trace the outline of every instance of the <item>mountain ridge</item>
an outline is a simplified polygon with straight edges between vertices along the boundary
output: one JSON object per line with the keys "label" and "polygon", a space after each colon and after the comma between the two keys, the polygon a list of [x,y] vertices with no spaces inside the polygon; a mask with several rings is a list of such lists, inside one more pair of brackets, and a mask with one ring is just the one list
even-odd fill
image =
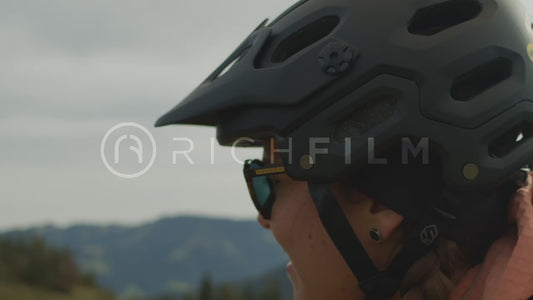
{"label": "mountain ridge", "polygon": [[117,224],[103,225],[78,224],[62,228],[52,225],[48,225],[4,232],[0,235],[12,238],[28,238],[36,236],[42,237],[53,246],[70,248],[82,270],[93,274],[99,284],[112,290],[119,295],[135,292],[141,295],[153,295],[172,292],[179,293],[194,289],[205,274],[210,274],[215,282],[239,281],[258,276],[286,263],[287,257],[274,240],[271,233],[261,228],[257,222],[248,220],[236,220],[188,215],[183,216],[167,216],[157,220],[133,226]]}

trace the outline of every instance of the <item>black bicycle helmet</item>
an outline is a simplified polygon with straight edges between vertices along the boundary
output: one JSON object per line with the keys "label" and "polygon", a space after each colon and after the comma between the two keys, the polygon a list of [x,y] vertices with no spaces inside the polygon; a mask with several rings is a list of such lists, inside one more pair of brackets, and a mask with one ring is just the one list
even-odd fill
{"label": "black bicycle helmet", "polygon": [[[358,279],[363,290],[372,298],[387,298],[395,292],[407,268],[425,253],[439,234],[457,241],[474,243],[484,249],[506,222],[493,222],[495,215],[501,221],[507,205],[500,199],[518,187],[509,183],[526,174],[521,169],[533,160],[533,23],[519,0],[385,0],[381,1],[307,0],[298,2],[269,24],[262,22],[214,72],[184,100],[157,121],[156,126],[171,124],[194,124],[216,126],[218,142],[224,145],[259,146],[266,138],[275,137],[281,149],[292,150],[280,153],[288,175],[294,179],[307,181],[321,219],[337,247]],[[402,214],[413,224],[403,249],[388,270],[377,271],[362,248],[326,185],[337,181],[352,181],[356,187]],[[430,147],[434,168],[424,168],[423,164],[403,164],[405,156],[396,156],[389,150],[398,148],[399,143],[413,152]],[[370,150],[391,159],[387,165],[369,163]],[[319,154],[310,152],[317,148],[323,150]]]}

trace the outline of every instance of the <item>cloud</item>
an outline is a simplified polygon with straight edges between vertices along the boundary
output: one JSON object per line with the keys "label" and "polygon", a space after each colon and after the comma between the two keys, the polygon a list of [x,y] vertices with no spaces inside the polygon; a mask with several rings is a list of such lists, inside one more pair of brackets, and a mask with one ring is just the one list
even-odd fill
{"label": "cloud", "polygon": [[44,2],[8,1],[0,3],[0,35],[2,39],[0,63],[3,67],[0,71],[0,89],[4,105],[0,116],[26,114],[31,115],[68,116],[79,118],[137,117],[148,116],[153,119],[183,98],[215,68],[266,14],[287,5],[287,1],[268,2],[236,0],[224,1],[177,1],[163,0],[154,2],[138,1],[101,1],[77,2],[56,0]]}
{"label": "cloud", "polygon": [[[0,178],[3,182],[0,197],[2,212],[0,228],[47,222],[64,224],[80,221],[122,221],[133,222],[175,213],[195,213],[239,217],[255,215],[242,180],[241,166],[231,162],[228,152],[216,153],[217,165],[210,166],[209,140],[215,135],[214,129],[181,126],[154,130],[151,126],[157,118],[184,97],[213,70],[260,21],[269,16],[274,16],[290,5],[290,1],[252,1],[248,0],[206,1],[161,0],[148,2],[136,0],[74,2],[66,0],[39,2],[5,0],[0,3],[0,66],[0,98],[2,102],[0,113],[0,137],[2,148],[0,159]],[[144,177],[131,182],[116,178],[107,171],[100,160],[99,149],[101,138],[111,126],[124,121],[135,121],[149,128],[155,135],[160,151],[156,164]],[[181,160],[176,166],[171,163],[171,152],[180,146],[171,140],[173,136],[188,137],[194,140],[197,149],[191,155],[197,163],[190,167]]]}

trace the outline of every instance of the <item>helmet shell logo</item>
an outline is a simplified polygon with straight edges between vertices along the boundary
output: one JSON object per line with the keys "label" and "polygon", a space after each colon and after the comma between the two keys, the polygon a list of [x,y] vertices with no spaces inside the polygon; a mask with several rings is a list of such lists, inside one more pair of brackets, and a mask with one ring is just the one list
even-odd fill
{"label": "helmet shell logo", "polygon": [[326,73],[330,75],[337,75],[346,71],[351,67],[353,60],[359,56],[359,53],[357,49],[354,49],[349,45],[341,41],[334,41],[331,42],[323,48],[319,56],[318,61],[322,70]]}
{"label": "helmet shell logo", "polygon": [[435,240],[438,237],[439,233],[438,229],[436,225],[432,224],[427,226],[421,231],[420,235],[420,239],[423,244],[427,246],[431,245]]}

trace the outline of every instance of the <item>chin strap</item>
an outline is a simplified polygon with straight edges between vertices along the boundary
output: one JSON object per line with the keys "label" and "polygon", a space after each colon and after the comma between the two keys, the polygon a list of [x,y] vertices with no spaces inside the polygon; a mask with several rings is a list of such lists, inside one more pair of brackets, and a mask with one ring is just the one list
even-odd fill
{"label": "chin strap", "polygon": [[321,220],[330,237],[354,275],[358,279],[360,288],[366,295],[366,299],[378,300],[391,298],[398,290],[405,274],[411,265],[426,254],[439,234],[438,227],[432,220],[432,213],[427,213],[421,221],[411,227],[406,234],[403,247],[386,270],[379,271],[374,264],[354,232],[343,211],[327,184],[320,184],[308,183],[309,190]]}
{"label": "chin strap", "polygon": [[370,258],[359,240],[355,234],[343,211],[339,205],[331,191],[327,185],[309,183],[308,186],[321,220],[330,237],[352,271],[352,272],[359,280],[362,278],[370,278],[379,273],[373,262]]}

